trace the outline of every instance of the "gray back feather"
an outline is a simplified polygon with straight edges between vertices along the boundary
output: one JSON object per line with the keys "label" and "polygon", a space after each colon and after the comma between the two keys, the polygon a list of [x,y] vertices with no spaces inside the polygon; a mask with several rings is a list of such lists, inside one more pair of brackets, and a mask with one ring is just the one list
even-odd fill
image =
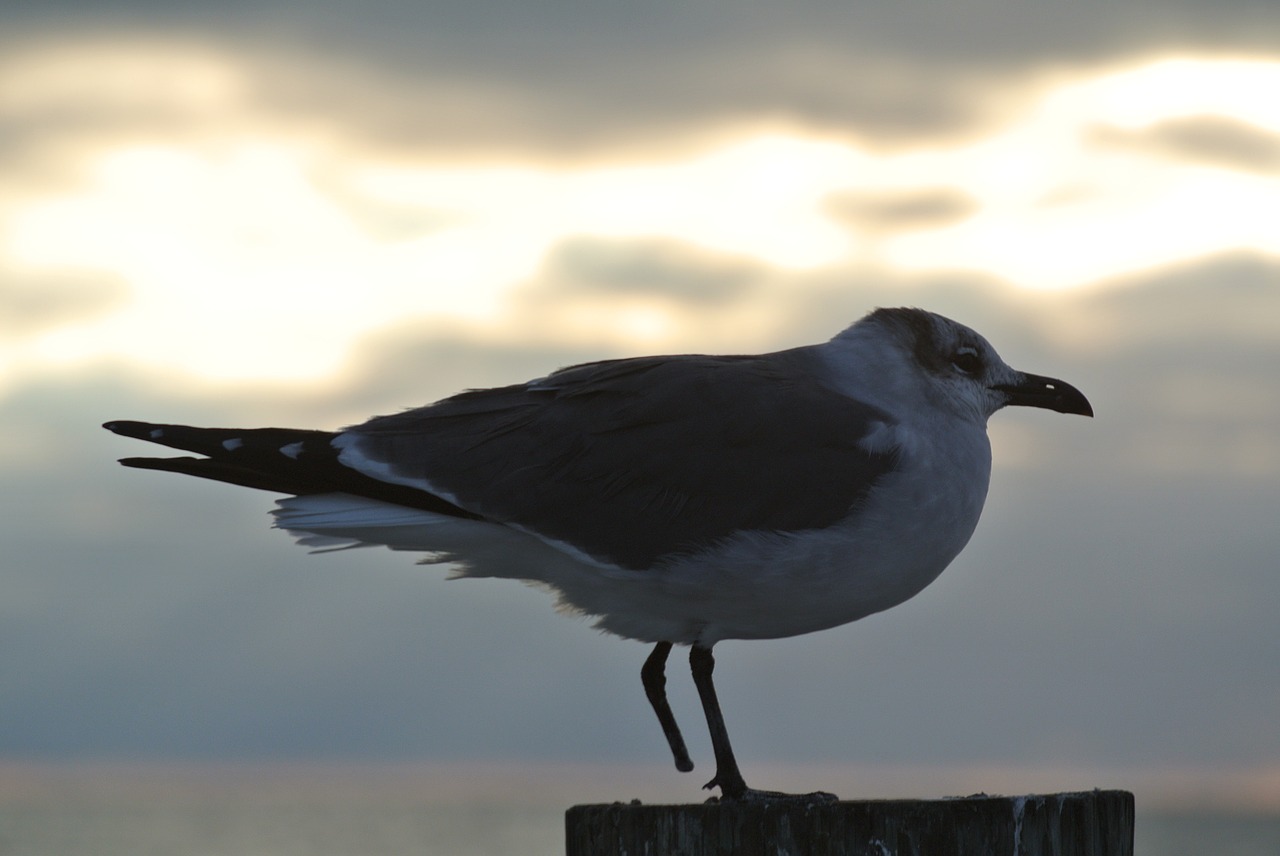
{"label": "gray back feather", "polygon": [[876,424],[892,421],[884,412],[825,387],[811,349],[801,348],[757,356],[667,356],[606,361],[573,366],[527,384],[465,392],[426,407],[377,418],[351,429],[363,455],[388,463],[398,477],[425,480],[469,512],[566,542],[597,559],[641,570],[677,554],[699,550],[739,531],[793,531],[825,527],[845,516],[895,463],[894,453],[870,452],[858,443]]}

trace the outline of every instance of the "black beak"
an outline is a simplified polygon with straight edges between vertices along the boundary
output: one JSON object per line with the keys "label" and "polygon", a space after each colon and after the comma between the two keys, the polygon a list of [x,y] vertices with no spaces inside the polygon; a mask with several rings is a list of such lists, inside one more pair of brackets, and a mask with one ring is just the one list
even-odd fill
{"label": "black beak", "polygon": [[1006,405],[1040,407],[1068,414],[1075,414],[1092,417],[1093,409],[1084,395],[1074,387],[1060,380],[1031,374],[1023,374],[1020,382],[1010,385],[998,385],[993,387],[1009,396]]}

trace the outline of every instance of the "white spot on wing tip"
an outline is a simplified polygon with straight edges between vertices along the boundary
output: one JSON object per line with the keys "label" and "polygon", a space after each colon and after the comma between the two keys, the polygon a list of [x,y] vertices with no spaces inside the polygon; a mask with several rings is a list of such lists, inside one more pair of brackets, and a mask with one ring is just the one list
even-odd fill
{"label": "white spot on wing tip", "polygon": [[297,460],[303,449],[303,442],[300,441],[282,446],[279,450],[280,453],[292,459]]}
{"label": "white spot on wing tip", "polygon": [[236,438],[224,440],[221,444],[226,451],[234,451],[243,446],[243,440]]}
{"label": "white spot on wing tip", "polygon": [[153,440],[159,439],[163,436],[164,432],[162,428],[157,428],[149,431],[149,438]]}

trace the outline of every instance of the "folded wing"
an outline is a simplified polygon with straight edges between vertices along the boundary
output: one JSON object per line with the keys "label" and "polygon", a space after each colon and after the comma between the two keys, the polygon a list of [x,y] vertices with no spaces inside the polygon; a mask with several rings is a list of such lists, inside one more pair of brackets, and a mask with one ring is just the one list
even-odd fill
{"label": "folded wing", "polygon": [[750,357],[696,356],[640,358],[578,365],[527,384],[463,393],[430,406],[371,420],[336,437],[340,462],[375,479],[421,490],[481,516],[569,546],[602,562],[641,570],[673,555],[695,551],[743,530],[792,531],[826,527],[847,514],[896,463],[895,451],[873,450],[862,440],[892,423],[885,413],[825,387],[808,348]]}

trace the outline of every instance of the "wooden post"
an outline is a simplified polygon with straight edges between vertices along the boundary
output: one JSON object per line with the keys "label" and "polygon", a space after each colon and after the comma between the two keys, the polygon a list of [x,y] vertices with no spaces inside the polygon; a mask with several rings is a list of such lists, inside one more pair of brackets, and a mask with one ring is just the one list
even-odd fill
{"label": "wooden post", "polygon": [[877,800],[814,804],[783,802],[742,804],[716,803],[681,805],[602,804],[573,806],[566,814],[566,856],[837,856],[1133,856],[1134,797],[1127,791],[1094,791],[1011,797],[981,795],[933,800]]}

